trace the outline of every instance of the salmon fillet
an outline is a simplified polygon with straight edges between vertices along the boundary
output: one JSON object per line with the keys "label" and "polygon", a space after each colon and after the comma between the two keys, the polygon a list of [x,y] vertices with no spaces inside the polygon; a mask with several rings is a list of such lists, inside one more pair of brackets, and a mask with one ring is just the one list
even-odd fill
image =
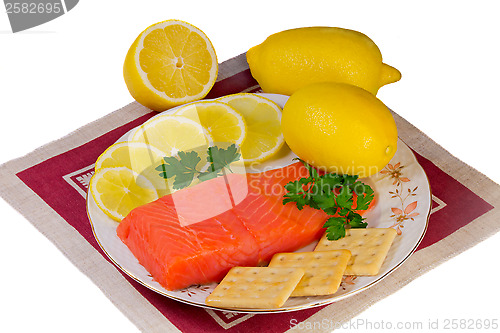
{"label": "salmon fillet", "polygon": [[[220,281],[232,266],[254,266],[269,261],[275,253],[294,251],[320,238],[324,231],[322,227],[327,217],[324,212],[308,207],[298,210],[294,203],[282,204],[285,183],[307,176],[307,170],[300,162],[286,167],[257,174],[232,174],[210,180],[163,197],[151,203],[135,208],[122,220],[117,229],[117,234],[139,261],[162,286],[168,290],[174,290],[184,288],[194,284],[202,284]],[[202,207],[198,211],[192,207]],[[221,212],[221,206],[226,208]]]}

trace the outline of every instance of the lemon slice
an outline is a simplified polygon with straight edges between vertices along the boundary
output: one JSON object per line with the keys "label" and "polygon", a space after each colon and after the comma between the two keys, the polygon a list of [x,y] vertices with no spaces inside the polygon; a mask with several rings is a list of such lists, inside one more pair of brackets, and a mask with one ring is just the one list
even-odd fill
{"label": "lemon slice", "polygon": [[149,168],[160,161],[165,154],[165,153],[153,146],[142,142],[120,142],[114,144],[105,150],[98,158],[95,164],[96,171],[102,168],[117,167],[124,166],[138,173],[140,173]]}
{"label": "lemon slice", "polygon": [[229,95],[218,99],[218,101],[226,103],[242,114],[247,126],[247,135],[241,146],[241,151],[244,163],[261,162],[271,157],[277,153],[284,144],[283,135],[281,131],[281,108],[274,102],[264,97],[248,93]]}
{"label": "lemon slice", "polygon": [[170,193],[168,182],[160,176],[159,172],[155,168],[161,164],[166,154],[154,146],[141,142],[119,142],[111,146],[100,155],[95,164],[95,170],[97,171],[102,168],[119,167],[126,167],[139,174],[144,176],[153,183],[160,196],[162,196]]}
{"label": "lemon slice", "polygon": [[203,161],[207,161],[207,148],[213,144],[213,140],[211,136],[203,126],[187,117],[169,114],[164,114],[150,119],[130,134],[130,141],[137,142],[142,142],[156,147],[165,153],[165,156],[176,156],[179,151],[187,152],[196,151]]}
{"label": "lemon slice", "polygon": [[130,47],[125,59],[123,71],[125,82],[132,96],[141,104],[156,111],[162,111],[174,106],[201,99],[206,96],[214,84],[217,77],[218,67],[216,53],[208,37],[199,29],[185,22],[177,20],[166,20],[152,25],[142,32]]}
{"label": "lemon slice", "polygon": [[240,146],[246,137],[246,125],[242,115],[226,103],[216,102],[202,101],[204,102],[197,102],[184,106],[177,110],[174,114],[186,117],[200,123],[211,135],[214,143],[234,143]]}
{"label": "lemon slice", "polygon": [[158,199],[158,194],[153,184],[145,177],[137,173],[126,167],[117,167],[115,168],[102,168],[97,171],[91,179],[89,189],[94,200],[102,211],[107,215],[116,221],[120,221],[134,208]]}

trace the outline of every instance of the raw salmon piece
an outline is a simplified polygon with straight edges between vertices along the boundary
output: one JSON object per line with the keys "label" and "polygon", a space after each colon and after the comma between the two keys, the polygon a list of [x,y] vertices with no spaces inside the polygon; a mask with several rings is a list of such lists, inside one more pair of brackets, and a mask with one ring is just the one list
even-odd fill
{"label": "raw salmon piece", "polygon": [[230,210],[204,221],[187,226],[181,226],[170,196],[166,196],[148,204],[138,207],[130,212],[117,228],[117,233],[120,238],[129,248],[143,266],[150,272],[154,279],[167,289],[172,290],[184,288],[192,284],[202,284],[221,280],[230,268],[237,265],[255,266],[258,261],[259,249],[254,239],[235,214]]}
{"label": "raw salmon piece", "polygon": [[326,215],[321,211],[306,207],[300,212],[293,203],[288,204],[284,206],[281,199],[267,197],[253,193],[249,193],[248,197],[240,204],[235,207],[234,210],[255,239],[260,249],[259,256],[260,262],[268,262],[275,253],[280,252],[287,252],[294,251],[307,245],[313,241],[320,238],[323,232],[322,227],[326,219]]}
{"label": "raw salmon piece", "polygon": [[284,186],[288,183],[308,176],[308,172],[302,163],[298,162],[282,168],[271,170],[261,173],[247,173],[249,190],[255,193],[264,195],[268,197],[274,197],[278,199],[282,199],[286,192]]}
{"label": "raw salmon piece", "polygon": [[307,169],[300,163],[295,163],[286,167],[257,174],[248,174],[248,197],[233,209],[243,222],[260,246],[260,262],[268,262],[275,253],[294,251],[307,245],[313,241],[320,238],[324,231],[322,227],[327,218],[326,213],[306,206],[300,211],[294,203],[283,204],[284,186],[289,182],[308,176]]}
{"label": "raw salmon piece", "polygon": [[[180,223],[183,226],[191,225],[223,213],[231,209],[235,205],[241,202],[247,196],[247,179],[245,174],[229,174],[200,183],[195,186],[196,190],[185,190],[172,193],[169,197],[172,201],[172,205],[176,210],[179,217]],[[210,200],[206,199],[209,194]]]}

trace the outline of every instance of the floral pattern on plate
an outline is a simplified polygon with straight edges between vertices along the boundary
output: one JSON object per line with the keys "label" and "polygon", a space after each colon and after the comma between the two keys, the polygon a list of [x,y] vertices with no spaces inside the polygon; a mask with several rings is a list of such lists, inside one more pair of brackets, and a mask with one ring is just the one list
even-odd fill
{"label": "floral pattern on plate", "polygon": [[[404,228],[405,221],[409,220],[413,221],[420,213],[414,211],[418,205],[418,201],[411,201],[417,195],[418,185],[412,188],[410,178],[403,176],[402,169],[405,167],[399,162],[394,165],[390,163],[379,173],[384,175],[388,175],[390,179],[394,179],[392,184],[397,187],[392,191],[388,191],[392,198],[398,199],[400,206],[391,208],[392,213],[391,217],[395,220],[394,224],[389,227],[395,228],[399,236],[403,233],[401,229]],[[409,201],[413,202],[408,203]]]}

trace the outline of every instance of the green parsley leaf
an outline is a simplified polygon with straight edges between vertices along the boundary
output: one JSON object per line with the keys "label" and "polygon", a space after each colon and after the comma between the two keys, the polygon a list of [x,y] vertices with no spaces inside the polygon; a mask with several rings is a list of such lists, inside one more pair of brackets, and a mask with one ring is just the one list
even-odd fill
{"label": "green parsley leaf", "polygon": [[166,179],[169,178],[174,178],[173,187],[175,189],[180,189],[189,186],[192,182],[195,176],[198,172],[196,168],[201,159],[195,151],[187,153],[180,151],[177,156],[164,157],[164,163],[155,169],[158,171],[161,171],[160,176]]}
{"label": "green parsley leaf", "polygon": [[351,211],[347,216],[348,224],[353,228],[366,228],[367,224],[367,223],[362,221],[366,220],[359,214]]}
{"label": "green parsley leaf", "polygon": [[353,201],[353,197],[351,189],[347,186],[343,186],[336,198],[336,202],[339,207],[349,209],[352,207]]}
{"label": "green parsley leaf", "polygon": [[[295,202],[299,210],[306,206],[322,210],[331,217],[327,219],[324,226],[327,230],[327,239],[334,240],[344,237],[346,228],[366,228],[367,224],[362,216],[355,211],[358,210],[367,210],[374,196],[374,191],[367,185],[358,180],[358,176],[354,175],[341,175],[333,173],[326,173],[320,176],[316,169],[301,159],[296,159],[302,162],[308,171],[308,176],[289,183],[285,185],[286,194],[284,195],[283,204],[291,202]],[[356,194],[356,208],[353,210],[354,194]]]}
{"label": "green parsley leaf", "polygon": [[304,190],[304,186],[308,184],[309,180],[306,178],[301,178],[299,180],[287,183],[285,186],[285,188],[288,192],[284,195],[283,204],[290,202],[296,202],[298,210],[303,210],[304,205],[308,205],[310,201],[310,197],[308,193]]}
{"label": "green parsley leaf", "polygon": [[309,178],[312,180],[316,180],[319,176],[319,175],[316,169],[312,166],[306,162],[299,158],[295,158],[294,160],[298,160],[299,161],[305,166],[308,171],[309,175]]}
{"label": "green parsley leaf", "polygon": [[241,156],[235,144],[233,144],[226,148],[226,149],[215,146],[209,147],[207,152],[208,152],[207,160],[210,164],[210,171],[214,172],[218,172],[227,167],[230,171],[230,164],[238,160]]}
{"label": "green parsley leaf", "polygon": [[323,227],[326,228],[326,236],[328,240],[337,240],[341,238],[345,237],[345,228],[344,224],[345,222],[345,218],[341,217],[332,217],[328,219],[327,219]]}
{"label": "green parsley leaf", "polygon": [[334,193],[330,191],[328,192],[322,192],[317,194],[313,196],[313,200],[317,205],[319,208],[325,210],[334,207],[337,209],[337,207]]}
{"label": "green parsley leaf", "polygon": [[358,177],[357,175],[343,175],[343,183],[345,186],[349,186],[352,190],[352,186],[355,184]]}
{"label": "green parsley leaf", "polygon": [[343,181],[343,177],[337,174],[334,174],[328,173],[319,178],[316,183],[324,192],[330,192],[338,190],[342,187]]}
{"label": "green parsley leaf", "polygon": [[[372,188],[368,186],[363,184],[363,192],[362,190],[360,194],[356,193],[357,194],[356,205],[356,210],[364,210],[368,209],[370,204],[372,201],[374,197],[374,192]],[[358,182],[356,183],[360,183],[362,182]]]}
{"label": "green parsley leaf", "polygon": [[173,189],[177,190],[187,187],[192,184],[193,180],[197,178],[201,181],[205,181],[221,175],[224,168],[230,169],[230,164],[239,159],[241,156],[235,144],[233,144],[226,148],[220,148],[216,146],[208,147],[207,152],[208,156],[207,159],[210,164],[208,170],[202,172],[197,168],[201,159],[196,151],[191,151],[187,152],[183,151],[178,152],[177,156],[163,157],[164,162],[154,169],[160,171],[159,176],[166,179],[173,179]]}

